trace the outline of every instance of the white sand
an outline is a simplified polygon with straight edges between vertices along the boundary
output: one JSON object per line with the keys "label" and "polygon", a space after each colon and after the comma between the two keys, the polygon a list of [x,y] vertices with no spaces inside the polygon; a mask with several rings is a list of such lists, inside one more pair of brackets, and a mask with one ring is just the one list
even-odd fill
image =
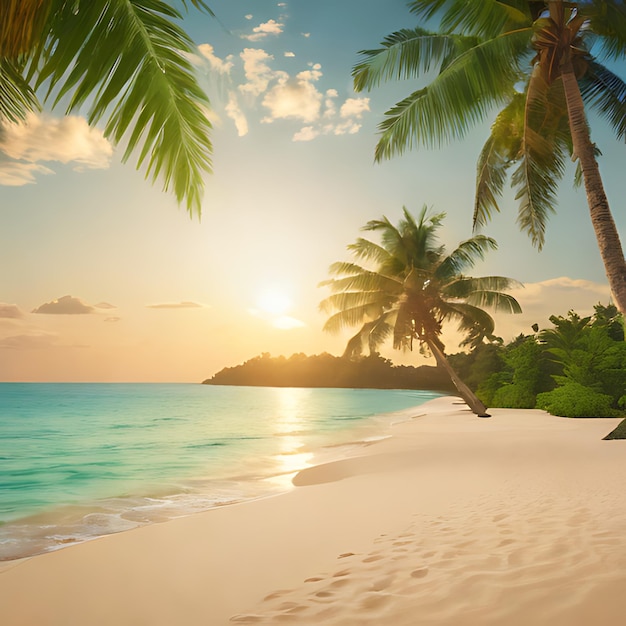
{"label": "white sand", "polygon": [[393,428],[394,437],[360,449],[356,457],[311,468],[295,477],[297,488],[281,496],[216,509],[202,514],[107,537],[37,557],[0,565],[0,623],[12,626],[222,626],[228,624],[266,624],[430,626],[617,626],[626,623],[626,441],[601,441],[620,421],[616,419],[563,419],[537,411],[493,410],[491,419],[479,419],[451,398],[440,398],[417,409],[426,414]]}

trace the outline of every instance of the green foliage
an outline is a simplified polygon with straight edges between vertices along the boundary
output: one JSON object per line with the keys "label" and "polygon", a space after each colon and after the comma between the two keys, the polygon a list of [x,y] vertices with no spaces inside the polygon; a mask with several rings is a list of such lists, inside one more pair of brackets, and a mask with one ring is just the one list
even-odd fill
{"label": "green foliage", "polygon": [[413,0],[408,4],[413,15],[437,25],[438,32],[405,28],[386,37],[377,49],[361,50],[361,59],[353,68],[354,87],[357,91],[375,89],[385,82],[417,78],[421,86],[388,110],[379,126],[380,135],[375,154],[378,161],[420,146],[436,146],[465,136],[472,127],[500,109],[478,161],[474,223],[483,226],[498,208],[498,200],[509,178],[519,201],[518,224],[539,248],[543,246],[546,223],[556,204],[556,188],[564,175],[566,163],[574,156],[569,108],[561,74],[576,76],[584,105],[606,119],[620,140],[626,133],[626,83],[601,64],[594,54],[622,59],[626,53],[626,15],[620,2],[554,2],[530,0]]}
{"label": "green foliage", "polygon": [[612,397],[598,392],[573,381],[568,381],[551,391],[542,393],[537,396],[537,408],[545,410],[554,415],[566,417],[614,417],[619,415],[618,411],[612,407]]}
{"label": "green foliage", "polygon": [[[534,408],[536,396],[541,385],[542,375],[542,366],[541,349],[534,337],[523,337],[512,343],[503,353],[503,358],[505,365],[504,375],[496,375],[495,379],[490,381],[493,390],[492,405],[510,408]],[[504,384],[498,388],[494,389],[496,380],[504,381]],[[505,382],[508,375],[509,381]]]}
{"label": "green foliage", "polygon": [[[78,0],[71,1],[42,0],[37,11],[26,17],[20,7],[2,12],[3,30],[24,34],[10,47],[0,46],[0,89],[5,97],[0,98],[0,120],[18,121],[41,106],[35,94],[40,91],[53,107],[66,100],[66,114],[87,107],[86,117],[91,126],[103,121],[105,136],[115,144],[125,142],[124,162],[133,154],[137,154],[137,168],[143,167],[147,178],[162,180],[164,190],[172,190],[181,204],[184,200],[190,212],[200,213],[205,174],[211,172],[212,145],[210,139],[211,124],[207,115],[209,100],[199,84],[189,56],[195,51],[195,45],[179,24],[183,15],[174,5],[186,7],[190,4],[212,15],[204,0],[182,0],[176,3],[157,0]],[[35,23],[36,27],[28,28],[24,21]]]}
{"label": "green foliage", "polygon": [[515,408],[544,408],[559,415],[579,416],[583,413],[594,415],[613,416],[626,409],[626,345],[623,332],[622,317],[613,305],[604,306],[598,303],[593,316],[582,317],[572,310],[565,316],[550,316],[553,328],[540,330],[534,326],[535,335],[520,335],[505,346],[493,344],[488,347],[491,353],[488,358],[478,359],[487,347],[468,355],[452,355],[451,360],[475,390],[479,398],[487,405]]}

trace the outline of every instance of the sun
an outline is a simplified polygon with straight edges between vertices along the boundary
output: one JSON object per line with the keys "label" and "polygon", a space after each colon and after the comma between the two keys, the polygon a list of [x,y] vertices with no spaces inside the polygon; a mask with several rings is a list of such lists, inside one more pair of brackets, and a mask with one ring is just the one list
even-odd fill
{"label": "sun", "polygon": [[271,288],[273,289],[268,289],[261,294],[258,301],[258,307],[264,312],[269,314],[278,316],[283,315],[289,311],[292,306],[292,302],[285,292],[277,288]]}

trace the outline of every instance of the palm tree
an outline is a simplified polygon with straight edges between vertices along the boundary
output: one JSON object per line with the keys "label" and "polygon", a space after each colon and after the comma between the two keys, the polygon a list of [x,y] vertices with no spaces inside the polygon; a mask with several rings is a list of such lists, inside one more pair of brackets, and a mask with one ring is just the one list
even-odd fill
{"label": "palm tree", "polygon": [[[53,107],[67,100],[65,114],[88,106],[87,119],[90,126],[104,120],[104,135],[116,145],[125,137],[124,163],[137,148],[137,167],[145,166],[146,176],[154,180],[162,176],[164,190],[173,190],[179,203],[186,201],[188,210],[199,214],[204,185],[203,174],[211,171],[212,146],[209,135],[212,126],[207,116],[208,98],[199,85],[188,57],[194,50],[193,42],[175,22],[182,14],[169,3],[158,0],[3,0],[0,4],[0,124],[23,121],[27,114],[42,109],[36,93],[40,90]],[[186,9],[191,4],[212,14],[203,0],[180,0]]]}
{"label": "palm tree", "polygon": [[446,214],[429,215],[425,206],[416,219],[404,207],[403,218],[396,227],[385,217],[367,223],[363,230],[381,232],[381,245],[360,237],[348,247],[356,259],[370,262],[371,268],[350,262],[335,262],[329,269],[334,278],[322,282],[320,286],[329,286],[333,294],[320,303],[320,309],[330,315],[323,329],[336,333],[347,327],[360,326],[358,332],[348,343],[345,356],[360,355],[364,344],[368,345],[371,353],[391,335],[394,349],[412,350],[415,341],[432,353],[438,365],[446,371],[463,399],[477,415],[486,416],[486,407],[459,378],[447,360],[440,337],[444,322],[455,320],[466,337],[464,344],[477,345],[485,338],[494,339],[494,320],[482,307],[514,313],[522,312],[518,302],[502,290],[518,285],[513,279],[495,276],[476,278],[463,276],[463,270],[470,268],[490,250],[498,246],[493,239],[480,234],[462,243],[450,254],[437,242],[437,232]]}
{"label": "palm tree", "polygon": [[556,186],[564,175],[566,158],[576,159],[585,186],[591,219],[607,276],[617,307],[626,313],[626,261],[602,183],[596,158],[599,152],[591,140],[585,112],[585,105],[607,120],[620,140],[626,138],[626,83],[598,61],[592,50],[608,61],[622,59],[626,53],[626,6],[623,1],[585,0],[570,2],[562,0],[413,0],[408,4],[413,14],[424,19],[439,18],[439,34],[419,28],[401,30],[385,38],[380,49],[361,51],[364,58],[352,71],[356,90],[371,89],[387,79],[433,77],[428,86],[418,89],[387,112],[376,151],[376,160],[387,158],[417,144],[435,145],[463,136],[470,127],[487,116],[496,107],[501,108],[478,162],[474,226],[484,225],[494,210],[499,210],[497,202],[512,166],[517,166],[510,177],[519,203],[518,223],[537,247],[542,248],[547,218],[554,210]]}

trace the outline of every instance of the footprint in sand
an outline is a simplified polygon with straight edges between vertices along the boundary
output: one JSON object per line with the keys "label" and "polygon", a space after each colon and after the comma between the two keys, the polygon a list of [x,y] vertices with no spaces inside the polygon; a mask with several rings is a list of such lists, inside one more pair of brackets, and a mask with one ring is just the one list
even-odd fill
{"label": "footprint in sand", "polygon": [[411,572],[410,576],[413,578],[423,578],[427,576],[428,574],[428,568],[420,568],[422,569],[417,569]]}
{"label": "footprint in sand", "polygon": [[366,558],[361,562],[365,563],[369,563],[378,561],[383,559],[384,557],[380,555],[373,555]]}

